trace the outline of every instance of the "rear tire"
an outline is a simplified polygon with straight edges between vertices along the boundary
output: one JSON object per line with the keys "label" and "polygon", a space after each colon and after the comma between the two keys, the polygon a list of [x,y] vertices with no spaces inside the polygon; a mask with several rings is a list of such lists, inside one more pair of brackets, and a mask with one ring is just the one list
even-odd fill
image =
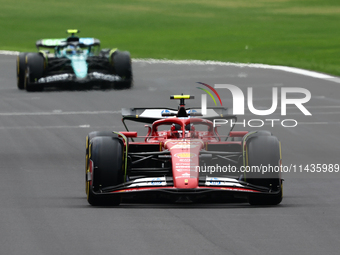
{"label": "rear tire", "polygon": [[29,53],[25,52],[22,52],[21,54],[20,52],[17,58],[17,86],[19,90],[21,90],[25,89],[25,80],[26,62],[26,55]]}
{"label": "rear tire", "polygon": [[102,194],[98,194],[100,190],[106,187],[115,186],[123,183],[123,147],[123,143],[120,139],[113,137],[96,137],[91,140],[90,147],[90,158],[93,162],[92,179],[89,183],[88,190],[87,195],[88,193],[87,199],[89,203],[94,206],[116,206],[120,204],[121,199],[119,195],[112,196],[111,194],[106,195]]}
{"label": "rear tire", "polygon": [[[280,170],[281,155],[280,154],[280,144],[277,138],[274,136],[262,135],[260,134],[251,138],[246,142],[247,150],[247,165],[251,167],[254,166],[261,167],[265,166],[269,166],[273,167],[272,169]],[[246,182],[255,185],[270,188],[272,192],[279,192],[275,195],[258,195],[254,194],[249,196],[249,203],[252,205],[275,205],[279,204],[282,200],[282,184],[281,175],[280,171],[270,171],[272,172],[261,173],[263,172],[255,173],[246,173]]]}
{"label": "rear tire", "polygon": [[44,58],[41,54],[37,53],[28,53],[26,56],[26,62],[25,87],[27,91],[42,91],[43,89],[43,85],[38,83],[38,80],[43,76],[44,70]]}
{"label": "rear tire", "polygon": [[132,69],[130,53],[126,51],[123,52],[117,51],[111,55],[111,63],[113,66],[113,73],[119,76],[124,80],[116,82],[115,81],[116,88],[130,88],[132,85],[133,80]]}

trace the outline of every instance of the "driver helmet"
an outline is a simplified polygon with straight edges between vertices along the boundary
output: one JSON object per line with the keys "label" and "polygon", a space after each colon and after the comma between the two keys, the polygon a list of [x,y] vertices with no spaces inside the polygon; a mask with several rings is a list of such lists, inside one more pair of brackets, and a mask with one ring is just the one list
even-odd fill
{"label": "driver helmet", "polygon": [[190,123],[186,125],[185,128],[186,131],[195,131],[195,126],[191,123]]}
{"label": "driver helmet", "polygon": [[190,123],[185,126],[186,133],[188,133],[189,137],[195,137],[195,126],[192,124]]}
{"label": "driver helmet", "polygon": [[180,134],[182,130],[180,125],[175,123],[174,122],[171,126],[170,131],[172,137],[176,137],[176,138],[180,137]]}
{"label": "driver helmet", "polygon": [[68,55],[75,55],[76,53],[76,47],[72,45],[68,45],[65,50],[65,53]]}

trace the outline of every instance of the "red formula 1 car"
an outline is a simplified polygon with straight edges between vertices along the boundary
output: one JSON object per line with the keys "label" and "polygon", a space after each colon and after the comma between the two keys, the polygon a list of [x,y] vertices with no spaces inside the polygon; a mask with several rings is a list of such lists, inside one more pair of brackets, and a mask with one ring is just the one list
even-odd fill
{"label": "red formula 1 car", "polygon": [[[227,114],[227,108],[209,108],[207,114],[203,119],[199,109],[185,108],[184,100],[194,98],[188,95],[177,95],[170,98],[180,100],[180,105],[177,110],[168,108],[141,108],[123,109],[123,123],[127,130],[126,132],[90,132],[86,139],[86,190],[88,202],[92,205],[119,205],[121,201],[153,201],[157,200],[175,202],[214,202],[247,201],[253,205],[278,205],[282,200],[281,155],[280,143],[277,138],[267,131],[260,130],[251,132],[238,131],[231,131],[225,136],[219,135],[214,121],[220,119],[232,119],[236,120],[236,116]],[[125,120],[130,120],[150,124],[146,125],[148,132],[146,136],[137,136],[137,132],[129,132]],[[143,141],[133,141],[141,137]]]}

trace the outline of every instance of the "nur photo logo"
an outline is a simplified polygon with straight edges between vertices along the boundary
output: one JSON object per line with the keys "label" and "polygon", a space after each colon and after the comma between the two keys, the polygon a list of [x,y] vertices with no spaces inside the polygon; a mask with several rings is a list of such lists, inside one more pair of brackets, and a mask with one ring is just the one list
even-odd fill
{"label": "nur photo logo", "polygon": [[[311,98],[311,94],[308,89],[296,87],[283,87],[280,89],[280,93],[277,87],[273,87],[272,90],[271,107],[268,109],[256,109],[254,105],[253,91],[253,87],[247,87],[247,95],[246,99],[242,90],[235,85],[227,84],[215,84],[214,87],[202,82],[196,82],[208,88],[207,89],[199,87],[197,88],[207,93],[201,95],[201,111],[202,115],[207,115],[207,94],[213,99],[216,107],[218,105],[213,94],[209,90],[210,89],[217,97],[222,107],[223,106],[221,98],[215,89],[215,88],[222,89],[228,89],[232,93],[233,106],[232,110],[234,115],[245,115],[245,102],[247,102],[248,109],[253,114],[257,116],[267,116],[274,113],[277,109],[280,95],[281,116],[287,116],[287,105],[293,105],[298,109],[306,116],[310,116],[312,115],[303,104],[307,103]],[[247,122],[249,127],[261,127],[264,125],[264,121],[270,122],[273,128],[275,122],[280,122],[283,127],[294,127],[299,123],[294,119],[267,119],[263,120],[259,119],[252,119]],[[213,124],[226,124],[230,122],[230,125],[237,124],[242,124],[244,127],[247,126],[245,121],[238,123],[233,123],[233,120],[221,119],[217,119]],[[291,93],[304,95],[302,97],[296,98],[290,98],[289,94],[293,94]],[[289,126],[287,123],[294,123]],[[257,125],[251,124],[253,123],[257,123]]]}
{"label": "nur photo logo", "polygon": [[[208,114],[207,113],[207,95],[205,94],[201,94],[201,113],[204,115]],[[217,97],[221,105],[222,106],[223,106],[222,101],[219,95],[215,89],[211,86],[207,84],[201,82],[197,82],[197,83],[205,86],[211,90]],[[217,105],[215,98],[209,90],[199,87],[197,87],[197,88],[202,90],[208,94],[213,100],[215,104],[216,107]]]}

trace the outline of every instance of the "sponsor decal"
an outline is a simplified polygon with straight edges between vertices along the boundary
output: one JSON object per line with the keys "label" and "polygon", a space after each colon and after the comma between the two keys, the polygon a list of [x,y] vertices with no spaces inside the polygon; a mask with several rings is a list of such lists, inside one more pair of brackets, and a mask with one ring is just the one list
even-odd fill
{"label": "sponsor decal", "polygon": [[188,163],[175,163],[176,166],[187,166],[191,164]]}
{"label": "sponsor decal", "polygon": [[165,186],[166,184],[166,182],[165,177],[158,177],[154,178],[143,178],[135,179],[132,184],[129,185],[128,188],[139,187],[148,186],[152,185],[153,186]]}
{"label": "sponsor decal", "polygon": [[42,40],[42,44],[46,46],[55,46],[59,45],[67,39],[63,38],[61,39],[44,39]]}
{"label": "sponsor decal", "polygon": [[[200,141],[201,142],[195,141],[189,141],[187,142],[178,142],[173,146],[169,149],[178,149],[176,148],[186,149],[195,148],[201,145],[202,144],[204,143]],[[174,143],[173,141],[172,143]]]}
{"label": "sponsor decal", "polygon": [[181,149],[179,148],[184,149],[188,149],[197,147],[199,145],[191,144],[187,143],[189,144],[177,144],[171,147],[170,149]]}
{"label": "sponsor decal", "polygon": [[170,111],[166,109],[161,111],[161,116],[167,118],[172,116],[163,116],[163,113],[168,114],[170,114]]}
{"label": "sponsor decal", "polygon": [[59,74],[61,75],[57,75],[49,76],[44,78],[40,78],[38,81],[38,83],[42,83],[55,82],[65,80],[67,80],[73,76],[69,74]]}
{"label": "sponsor decal", "polygon": [[192,178],[197,178],[197,176],[192,176],[189,175],[185,176],[176,176],[175,179],[178,179],[189,178],[187,177]]}
{"label": "sponsor decal", "polygon": [[198,113],[198,111],[194,109],[190,110],[187,111],[188,114],[193,113]]}
{"label": "sponsor decal", "polygon": [[178,158],[192,158],[197,157],[197,154],[188,152],[184,152],[180,153],[176,153],[174,156]]}
{"label": "sponsor decal", "polygon": [[195,166],[181,166],[180,168],[176,168],[176,169],[177,172],[181,172],[185,171],[196,172],[197,174],[197,170]]}
{"label": "sponsor decal", "polygon": [[92,74],[93,78],[98,79],[114,82],[114,81],[118,81],[122,79],[119,76],[115,75],[104,74],[96,72],[93,72]]}
{"label": "sponsor decal", "polygon": [[219,178],[214,177],[216,178],[211,178],[210,180],[210,184],[215,185],[220,185],[221,184],[221,180],[220,182]]}
{"label": "sponsor decal", "polygon": [[196,165],[192,165],[188,162],[184,163],[175,163],[175,167],[176,171],[180,172],[183,171],[190,171],[197,172],[197,167]]}
{"label": "sponsor decal", "polygon": [[161,179],[159,178],[154,178],[153,180],[152,178],[151,184],[154,185],[161,185],[162,183]]}
{"label": "sponsor decal", "polygon": [[176,168],[176,171],[179,172],[186,171],[187,169],[180,168]]}
{"label": "sponsor decal", "polygon": [[189,159],[179,159],[180,162],[191,162],[193,160]]}
{"label": "sponsor decal", "polygon": [[79,42],[85,44],[86,45],[90,45],[94,43],[94,39],[92,38],[79,38]]}

